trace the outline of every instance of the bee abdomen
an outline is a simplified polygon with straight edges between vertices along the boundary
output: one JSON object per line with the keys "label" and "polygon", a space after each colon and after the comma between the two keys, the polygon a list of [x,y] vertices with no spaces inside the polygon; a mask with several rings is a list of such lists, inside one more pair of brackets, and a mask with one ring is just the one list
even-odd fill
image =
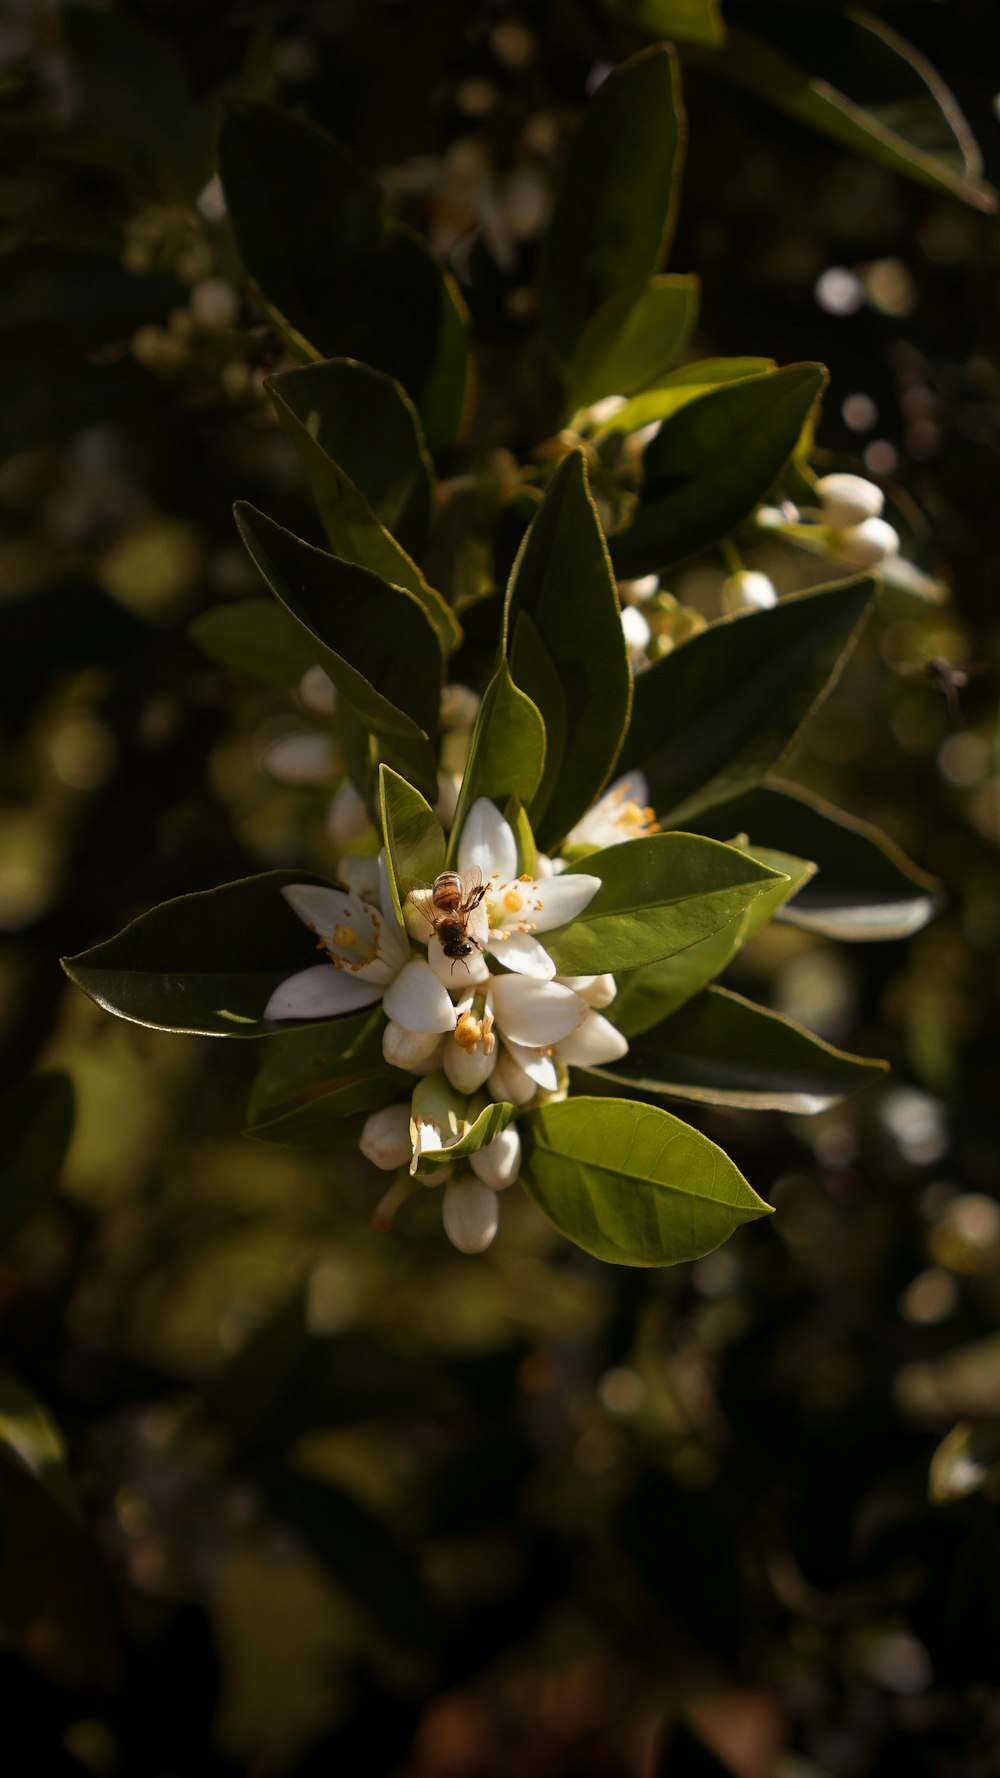
{"label": "bee abdomen", "polygon": [[435,908],[444,911],[460,908],[465,892],[461,876],[456,872],[450,871],[439,874],[435,880],[432,889],[432,898]]}

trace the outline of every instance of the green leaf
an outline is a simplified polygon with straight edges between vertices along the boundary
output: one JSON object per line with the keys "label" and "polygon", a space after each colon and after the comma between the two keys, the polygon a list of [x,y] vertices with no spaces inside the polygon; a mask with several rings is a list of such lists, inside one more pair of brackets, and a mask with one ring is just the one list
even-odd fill
{"label": "green leaf", "polygon": [[400,923],[405,929],[404,908],[407,896],[414,887],[430,884],[444,868],[446,836],[427,801],[403,779],[383,764],[379,772],[379,803],[383,835],[388,859],[391,888]]}
{"label": "green leaf", "polygon": [[755,897],[777,880],[774,872],[741,851],[692,834],[657,834],[627,841],[583,859],[585,872],[601,878],[601,888],[578,918],[545,939],[545,947],[561,974],[586,974],[635,969],[686,949],[738,917]]}
{"label": "green leaf", "polygon": [[410,1169],[419,1178],[443,1165],[467,1157],[493,1142],[516,1116],[516,1106],[506,1102],[493,1102],[482,1110],[459,1140],[438,1151],[426,1150]]}
{"label": "green leaf", "polygon": [[317,658],[316,648],[295,623],[270,599],[250,598],[212,607],[187,625],[187,634],[209,657],[223,665],[273,684],[294,687]]}
{"label": "green leaf", "polygon": [[568,416],[608,395],[629,395],[657,381],[679,357],[690,337],[697,317],[700,283],[694,275],[658,275],[631,289],[626,289],[609,298],[583,329],[566,370],[566,411]]}
{"label": "green leaf", "polygon": [[762,357],[729,357],[702,360],[683,366],[659,379],[656,385],[632,396],[625,406],[594,429],[593,438],[598,440],[617,433],[629,434],[653,423],[666,420],[692,402],[724,385],[773,373],[777,368],[772,360]]}
{"label": "green leaf", "polygon": [[53,1072],[30,1077],[9,1088],[0,1098],[0,1251],[8,1244],[55,1189],[72,1132],[74,1115],[74,1091],[68,1074]]}
{"label": "green leaf", "polygon": [[448,848],[446,868],[453,868],[467,811],[483,795],[502,808],[510,797],[517,797],[523,805],[530,805],[542,779],[546,746],[546,729],[537,707],[513,682],[507,663],[502,660],[484,695],[470,743],[470,749]]}
{"label": "green leaf", "polygon": [[791,845],[818,866],[818,877],[805,883],[781,917],[789,923],[842,940],[881,940],[907,937],[924,927],[939,905],[940,885],[910,862],[898,848],[875,827],[829,805],[803,788],[772,778],[757,789],[711,808],[699,819],[699,827],[721,839],[743,831],[754,841],[780,847]]}
{"label": "green leaf", "polygon": [[770,1213],[771,1207],[758,1197],[726,1155],[709,1139],[666,1112],[625,1099],[581,1097],[543,1107],[518,1120],[523,1147],[522,1178],[528,1193],[561,1234],[598,1258],[621,1264],[657,1266],[694,1260],[720,1245],[740,1224]]}
{"label": "green leaf", "polygon": [[372,572],[312,547],[243,502],[235,508],[238,528],[252,559],[281,605],[312,639],[315,653],[344,700],[378,740],[383,755],[409,775],[420,788],[436,794],[436,754],[427,736],[436,730],[441,690],[441,657],[436,636],[419,602],[406,590],[390,585]]}
{"label": "green leaf", "polygon": [[[284,408],[305,431],[321,457],[330,458],[359,491],[382,526],[414,557],[425,548],[432,512],[433,470],[424,445],[417,410],[398,381],[353,359],[339,358],[283,372],[268,379],[267,386],[280,411]],[[332,504],[339,498],[334,484]],[[328,530],[332,546],[336,547],[334,535]]]}
{"label": "green leaf", "polygon": [[807,18],[798,5],[755,2],[747,14],[753,32],[730,26],[726,46],[712,62],[712,70],[731,83],[765,98],[794,119],[873,160],[992,214],[996,207],[996,191],[982,179],[982,160],[968,125],[950,89],[923,56],[880,19],[861,9],[811,6]]}
{"label": "green leaf", "polygon": [[797,364],[757,377],[721,385],[684,406],[665,421],[643,454],[644,488],[632,520],[609,540],[616,572],[628,577],[659,571],[720,540],[745,519],[772,488],[792,453],[826,382],[826,371],[817,364]]}
{"label": "green leaf", "polygon": [[333,1021],[312,1023],[290,1033],[275,1044],[254,1080],[247,1107],[248,1122],[254,1126],[306,1105],[342,1078],[356,1075],[379,1065],[382,1060],[382,1038],[385,1022],[380,1005]]}
{"label": "green leaf", "polygon": [[[350,361],[334,361],[284,373],[267,383],[275,409],[302,462],[334,556],[372,570],[387,581],[412,593],[435,627],[443,653],[456,648],[463,633],[452,611],[394,536],[390,524],[369,505],[368,489],[381,494],[381,505],[390,511],[400,508],[419,469],[430,508],[426,465],[416,446],[413,417],[402,390],[391,379]],[[340,449],[366,476],[366,493],[351,479],[351,469],[335,454]],[[413,463],[402,462],[408,440],[414,447]]]}
{"label": "green leaf", "polygon": [[310,872],[279,870],[169,900],[137,918],[114,937],[62,962],[67,975],[104,1009],[130,1021],[157,1029],[214,1036],[255,1037],[288,1029],[288,1021],[264,1021],[263,1012],[272,992],[288,977],[317,963],[314,938],[281,896],[281,888],[292,883],[326,883]]}
{"label": "green leaf", "polygon": [[[545,797],[526,804],[543,850],[560,840],[590,808],[611,775],[626,730],[631,700],[631,678],[615,583],[596,510],[589,491],[584,454],[574,451],[560,464],[522,546],[509,584],[505,614],[505,637],[515,636],[521,613],[531,618],[560,689],[557,693],[549,671],[533,671],[532,678],[547,736],[565,734],[564,751],[542,781]],[[524,642],[520,643],[519,660],[524,660]]]}
{"label": "green leaf", "polygon": [[842,1052],[780,1015],[760,1007],[727,990],[709,986],[670,1017],[632,1041],[628,1054],[613,1065],[586,1071],[622,1090],[744,1109],[770,1109],[813,1116],[884,1075],[887,1065]]}
{"label": "green leaf", "polygon": [[356,1133],[356,1121],[406,1095],[413,1077],[380,1062],[339,1074],[317,1088],[309,1098],[283,1112],[249,1123],[242,1132],[249,1138],[272,1145],[304,1148],[325,1147]]}
{"label": "green leaf", "polygon": [[539,307],[543,328],[558,356],[569,360],[586,324],[611,297],[644,281],[661,266],[673,230],[685,127],[676,59],[664,44],[645,51],[619,66],[604,82],[586,109],[568,148],[549,226],[541,244],[538,275]]}
{"label": "green leaf", "polygon": [[311,123],[266,104],[242,100],[229,104],[219,137],[219,165],[229,213],[245,269],[290,327],[286,342],[302,357],[352,358],[386,373],[405,388],[420,412],[429,446],[435,451],[452,445],[460,431],[466,398],[468,343],[464,311],[456,289],[419,236],[387,217],[377,182],[331,136]]}
{"label": "green leaf", "polygon": [[[467,1121],[474,1102],[451,1086],[444,1074],[439,1072],[419,1080],[412,1091],[411,1139],[414,1145],[410,1173],[421,1179],[448,1163],[468,1156],[494,1140],[515,1116],[516,1108],[507,1102],[492,1103],[480,1110],[460,1138],[457,1133]],[[417,1146],[417,1125],[422,1122],[435,1124],[441,1131],[443,1140],[441,1148],[419,1152]]]}
{"label": "green leaf", "polygon": [[3,1374],[0,1378],[0,1454],[33,1478],[59,1507],[78,1520],[82,1517],[75,1490],[65,1467],[66,1452],[62,1436],[53,1418],[32,1393],[13,1377]]}
{"label": "green leaf", "polygon": [[784,600],[769,610],[742,614],[713,624],[642,673],[637,680],[632,720],[618,770],[641,769],[648,779],[650,800],[662,822],[688,823],[694,813],[756,784],[790,749],[805,718],[835,682],[851,649],[875,588],[871,577],[859,577]]}
{"label": "green leaf", "polygon": [[753,932],[761,928],[815,871],[813,864],[784,853],[757,847],[750,853],[757,861],[784,874],[764,887],[744,911],[713,934],[678,953],[619,977],[617,998],[608,1010],[608,1017],[630,1038],[657,1025],[720,975]]}
{"label": "green leaf", "polygon": [[721,12],[721,0],[603,0],[606,10],[659,38],[678,39],[712,47],[724,42],[725,30]]}

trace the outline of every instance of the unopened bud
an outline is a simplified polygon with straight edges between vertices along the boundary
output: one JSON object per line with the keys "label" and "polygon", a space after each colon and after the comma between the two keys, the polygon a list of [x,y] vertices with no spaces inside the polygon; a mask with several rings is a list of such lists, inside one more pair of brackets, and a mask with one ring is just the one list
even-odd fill
{"label": "unopened bud", "polygon": [[777,592],[769,577],[757,571],[743,570],[729,576],[724,582],[721,589],[721,600],[724,611],[731,614],[749,610],[762,610],[775,606],[778,598]]}
{"label": "unopened bud", "polygon": [[482,1182],[494,1191],[505,1189],[516,1180],[520,1168],[521,1154],[521,1143],[516,1127],[512,1122],[490,1144],[486,1145],[469,1157],[473,1171]]}
{"label": "unopened bud", "polygon": [[632,580],[623,580],[617,584],[622,605],[642,605],[659,591],[659,577],[654,573]]}
{"label": "unopened bud", "polygon": [[384,1030],[382,1043],[384,1060],[390,1065],[419,1076],[433,1073],[440,1065],[441,1035],[414,1032],[390,1019]]}
{"label": "unopened bud", "polygon": [[223,331],[234,326],[239,313],[239,296],[234,287],[222,278],[206,278],[195,284],[190,295],[190,309],[196,326],[207,331]]}
{"label": "unopened bud", "polygon": [[443,1219],[445,1231],[453,1245],[463,1253],[472,1254],[483,1252],[492,1242],[497,1232],[499,1212],[496,1193],[479,1180],[467,1176],[449,1184],[445,1190],[443,1202]]}
{"label": "unopened bud", "polygon": [[880,518],[872,517],[859,524],[834,534],[831,540],[832,553],[840,560],[852,566],[861,567],[875,566],[888,557],[896,555],[899,549],[899,536],[888,522]]}
{"label": "unopened bud", "polygon": [[298,690],[299,699],[306,708],[322,715],[333,714],[336,708],[336,689],[326,672],[320,665],[316,664],[306,670],[299,681]]}
{"label": "unopened bud", "polygon": [[493,1070],[488,1080],[488,1090],[492,1099],[497,1102],[506,1102],[518,1105],[525,1105],[535,1096],[536,1084],[510,1055],[508,1051],[502,1050],[498,1056]]}
{"label": "unopened bud", "polygon": [[817,481],[816,490],[821,502],[825,521],[839,530],[859,525],[866,519],[879,517],[883,509],[884,497],[881,489],[865,478],[846,473],[833,473]]}
{"label": "unopened bud", "polygon": [[481,700],[476,692],[462,684],[456,683],[446,685],[443,690],[440,705],[440,724],[443,729],[464,728],[472,728],[478,715]]}
{"label": "unopened bud", "polygon": [[411,1156],[410,1107],[401,1102],[372,1113],[367,1119],[360,1135],[359,1144],[362,1154],[376,1166],[384,1170],[391,1170],[409,1163]]}
{"label": "unopened bud", "polygon": [[559,976],[560,982],[581,996],[591,1008],[598,1010],[612,1003],[617,994],[617,985],[613,975],[605,973],[596,975],[566,976]]}
{"label": "unopened bud", "polygon": [[652,632],[646,619],[636,606],[626,606],[621,613],[621,624],[627,647],[632,654],[644,655],[652,636]]}

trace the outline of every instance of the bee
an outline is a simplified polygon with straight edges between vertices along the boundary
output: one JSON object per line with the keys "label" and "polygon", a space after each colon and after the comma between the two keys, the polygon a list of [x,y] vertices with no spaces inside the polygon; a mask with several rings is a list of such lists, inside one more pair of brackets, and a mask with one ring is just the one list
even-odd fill
{"label": "bee", "polygon": [[452,960],[453,970],[455,962],[466,959],[475,951],[483,951],[483,945],[469,930],[470,918],[480,907],[488,891],[478,869],[463,877],[456,871],[441,872],[428,889],[410,891],[409,899],[439,938],[444,955]]}

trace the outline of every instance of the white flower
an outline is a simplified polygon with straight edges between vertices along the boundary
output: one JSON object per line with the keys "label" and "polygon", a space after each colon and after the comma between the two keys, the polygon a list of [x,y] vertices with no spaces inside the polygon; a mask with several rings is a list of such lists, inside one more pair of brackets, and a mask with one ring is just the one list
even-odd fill
{"label": "white flower", "polygon": [[627,649],[634,669],[639,669],[647,664],[646,652],[652,639],[652,631],[648,622],[636,605],[626,605],[621,612],[621,623]]}
{"label": "white flower", "polygon": [[409,1163],[411,1155],[410,1108],[406,1103],[391,1105],[373,1113],[367,1119],[358,1140],[362,1155],[382,1170],[393,1170]]}
{"label": "white flower", "polygon": [[623,606],[633,606],[645,604],[659,589],[659,575],[649,574],[633,580],[623,580],[618,583],[618,589],[621,602]]}
{"label": "white flower", "polygon": [[599,849],[657,831],[654,810],[648,805],[649,787],[645,774],[634,770],[616,780],[593,807],[570,832],[565,842],[566,848],[587,846]]}
{"label": "white flower", "polygon": [[[520,1048],[547,1054],[592,1015],[585,999],[564,983],[508,974],[490,977],[484,991],[460,1003],[454,1032],[444,1045],[444,1068],[447,1078],[461,1092],[471,1092],[486,1084],[495,1100],[508,1098],[497,1079],[497,1069],[506,1079],[505,1056],[496,1043],[497,1036],[502,1037],[510,1053]],[[534,1094],[534,1085],[529,1092],[515,1076],[519,1096],[511,1096],[511,1103],[523,1103]]]}
{"label": "white flower", "polygon": [[877,517],[869,517],[859,524],[832,534],[830,546],[833,554],[839,559],[852,566],[861,567],[875,566],[888,557],[896,555],[899,549],[899,536],[887,521]]}
{"label": "white flower", "polygon": [[521,1153],[521,1143],[515,1124],[511,1123],[490,1143],[485,1145],[469,1157],[470,1164],[477,1177],[494,1191],[506,1189],[516,1179],[520,1169]]}
{"label": "white flower", "polygon": [[777,591],[769,577],[757,571],[743,570],[728,576],[721,587],[721,603],[726,612],[733,614],[746,610],[768,609],[776,604],[778,599]]}
{"label": "white flower", "polygon": [[483,1252],[492,1243],[497,1231],[499,1215],[497,1194],[479,1179],[466,1175],[449,1183],[445,1190],[443,1204],[443,1219],[445,1230],[452,1244],[463,1253],[472,1254]]}
{"label": "white flower", "polygon": [[[577,917],[600,889],[600,878],[579,873],[565,873],[558,877],[539,880],[517,871],[517,844],[513,830],[491,801],[480,797],[468,813],[459,844],[458,869],[463,878],[473,879],[478,871],[486,890],[482,908],[486,913],[486,924],[477,929],[470,924],[470,933],[509,970],[548,982],[554,977],[556,968],[534,933],[558,928]],[[479,973],[470,970],[473,981],[486,979],[485,965]],[[432,967],[436,965],[433,943],[428,952]],[[509,978],[495,977],[494,989]],[[438,971],[445,980],[449,977],[438,962]]]}
{"label": "white flower", "polygon": [[593,1067],[621,1058],[628,1050],[627,1039],[597,1011],[588,1010],[575,1030],[553,1043],[533,1046],[506,1039],[504,1052],[486,1084],[494,1101],[506,1100],[516,1104],[527,1103],[536,1090],[555,1092],[559,1085],[559,1065]]}
{"label": "white flower", "polygon": [[816,485],[825,522],[837,529],[843,529],[861,524],[868,518],[878,518],[882,513],[884,502],[883,493],[876,485],[864,478],[849,473],[836,473],[820,478]]}

